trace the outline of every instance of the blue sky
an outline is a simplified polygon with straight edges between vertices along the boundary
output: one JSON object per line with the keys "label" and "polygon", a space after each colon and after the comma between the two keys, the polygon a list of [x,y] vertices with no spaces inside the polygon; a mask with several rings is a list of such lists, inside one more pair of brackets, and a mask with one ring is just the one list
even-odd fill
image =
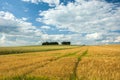
{"label": "blue sky", "polygon": [[107,44],[119,44],[120,42],[120,0],[0,0],[0,46],[11,46],[32,45],[36,45],[40,44],[45,41],[56,41],[60,42],[65,41],[71,41],[73,45],[74,44],[79,45],[86,44],[90,45]]}

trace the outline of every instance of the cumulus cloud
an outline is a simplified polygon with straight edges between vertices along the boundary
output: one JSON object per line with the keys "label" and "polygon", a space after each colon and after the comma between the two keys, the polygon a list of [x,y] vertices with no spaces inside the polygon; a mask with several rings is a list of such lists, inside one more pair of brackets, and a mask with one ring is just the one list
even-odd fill
{"label": "cumulus cloud", "polygon": [[41,29],[50,29],[50,26],[41,26]]}
{"label": "cumulus cloud", "polygon": [[[49,9],[48,11],[44,11],[39,14],[40,16],[44,16],[43,17],[41,21],[49,25],[53,25],[57,27],[58,28],[67,28],[71,31],[78,32],[84,31],[88,32],[88,30],[92,32],[95,32],[101,30],[101,31],[108,30],[112,29],[113,30],[118,30],[119,28],[118,26],[120,25],[119,20],[120,22],[120,15],[117,13],[119,13],[119,9],[115,10],[113,10],[114,5],[112,4],[110,4],[106,2],[100,1],[96,1],[93,0],[89,1],[85,1],[80,4],[70,3],[66,6],[62,5],[58,6],[57,7],[53,9]],[[50,15],[53,14],[55,15]]]}
{"label": "cumulus cloud", "polygon": [[72,39],[72,36],[70,35],[58,34],[54,35],[44,34],[41,39],[43,39],[43,43],[45,41],[56,41],[60,42],[64,41],[68,41]]}
{"label": "cumulus cloud", "polygon": [[28,22],[26,22],[27,18],[22,17],[21,19],[16,18],[12,13],[8,12],[0,11],[0,46],[15,46],[20,45],[18,46],[23,45],[34,45],[41,44],[41,42],[48,41],[62,41],[70,39],[68,40],[72,39],[66,35],[60,34],[53,34],[51,35],[43,33],[40,29],[50,29],[50,27],[48,26],[40,26],[42,27],[38,28],[37,27],[32,25],[32,23]]}
{"label": "cumulus cloud", "polygon": [[113,41],[116,42],[120,42],[120,36],[116,37],[117,38]]}
{"label": "cumulus cloud", "polygon": [[27,18],[23,17],[22,18],[23,21],[29,20]]}
{"label": "cumulus cloud", "polygon": [[[116,5],[112,3],[107,3],[106,1],[102,0],[75,0],[77,1],[73,3],[69,3],[66,5],[62,5],[62,4],[46,11],[41,12],[39,15],[39,16],[43,18],[40,18],[36,19],[40,22],[42,22],[48,25],[56,26],[59,30],[62,29],[67,29],[68,31],[75,32],[79,35],[86,33],[86,36],[84,36],[84,40],[86,40],[86,38],[89,43],[89,39],[94,41],[99,39],[108,39],[105,37],[111,37],[112,39],[119,36],[116,36],[115,32],[111,34],[110,31],[115,31],[120,30],[120,14],[120,7],[116,7]],[[50,15],[53,14],[55,15]],[[110,35],[105,35],[108,34]],[[101,34],[98,34],[99,33]],[[103,37],[100,37],[101,36]]]}
{"label": "cumulus cloud", "polygon": [[101,41],[104,43],[120,43],[120,36],[116,36],[118,37],[112,37],[114,38],[108,37],[109,38]]}
{"label": "cumulus cloud", "polygon": [[[25,17],[23,21],[23,17],[22,19],[18,19],[12,14],[8,12],[0,11],[0,29],[1,27],[0,32],[11,33],[17,32],[22,32],[20,31],[24,32],[24,30],[28,31],[36,29],[35,28],[35,26],[32,26],[32,24],[33,23],[25,22]],[[21,33],[21,34],[22,34],[23,33]]]}
{"label": "cumulus cloud", "polygon": [[97,39],[101,39],[101,36],[103,36],[99,33],[93,33],[91,34],[87,34],[86,37],[87,39],[91,39],[96,40]]}
{"label": "cumulus cloud", "polygon": [[[60,0],[23,0],[21,1],[37,4],[42,2],[50,4],[48,5],[51,6],[55,6],[45,11],[40,11],[39,15],[40,17],[36,19],[36,21],[41,22],[43,23],[41,24],[46,24],[39,27],[33,26],[33,24],[29,22],[27,22],[27,18],[22,17],[22,18],[19,19],[15,17],[16,16],[9,12],[0,11],[0,46],[1,44],[8,45],[18,45],[37,44],[46,41],[70,41],[74,44],[97,44],[116,43],[120,43],[120,7],[115,4],[111,3],[108,3],[104,0],[75,0],[75,2],[70,2],[66,4],[68,5],[60,4]],[[63,31],[67,33],[56,34],[47,34],[48,29],[50,33],[51,28],[52,29],[58,31],[55,33],[62,31]],[[41,30],[46,31],[44,34]],[[66,34],[68,33],[66,32],[71,32],[71,34]],[[55,27],[55,29],[52,28]]]}
{"label": "cumulus cloud", "polygon": [[0,11],[0,17],[7,20],[14,20],[15,19],[14,15],[8,12]]}
{"label": "cumulus cloud", "polygon": [[[4,44],[9,45],[5,43],[9,43],[8,42],[14,45],[15,42],[19,44],[24,45],[25,41],[26,43],[30,43],[30,44],[34,42],[35,44],[36,40],[35,41],[36,37],[38,41],[39,40],[41,35],[43,34],[41,31],[34,26],[33,27],[32,23],[26,22],[26,18],[17,19],[12,13],[8,12],[0,11],[0,34],[2,34],[0,37],[0,44]],[[21,40],[23,43],[23,44],[20,42]],[[31,39],[31,41],[28,40]],[[26,41],[25,39],[26,37]],[[19,40],[19,43],[18,42]]]}
{"label": "cumulus cloud", "polygon": [[3,34],[2,34],[0,39],[1,45],[5,42],[6,36]]}
{"label": "cumulus cloud", "polygon": [[60,1],[58,0],[21,0],[25,2],[30,2],[36,4],[37,4],[41,2],[48,3],[50,7],[51,6],[55,6],[59,5]]}

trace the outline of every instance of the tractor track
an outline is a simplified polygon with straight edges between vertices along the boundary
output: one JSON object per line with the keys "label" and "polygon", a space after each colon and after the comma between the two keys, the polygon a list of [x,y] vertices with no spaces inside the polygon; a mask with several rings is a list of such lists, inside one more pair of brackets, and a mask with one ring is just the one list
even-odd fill
{"label": "tractor track", "polygon": [[74,66],[73,71],[73,72],[70,76],[69,80],[79,80],[77,74],[77,69],[79,64],[81,60],[88,52],[88,50],[84,51],[79,57],[78,55],[77,61]]}
{"label": "tractor track", "polygon": [[[34,69],[32,69],[29,71],[21,75],[22,76],[24,77],[25,76],[28,74],[32,73],[33,71],[39,68],[41,68],[51,63],[52,62],[56,61],[62,58],[71,56],[76,55],[79,51],[80,53],[80,50],[78,51],[64,55],[58,57],[45,60],[42,61],[45,62],[44,64],[37,66],[34,67]],[[8,69],[4,70],[4,72],[12,71],[18,69],[27,67],[31,66],[35,64],[36,65],[41,63],[39,60],[38,62],[32,63],[28,65],[24,65],[15,67]]]}
{"label": "tractor track", "polygon": [[48,62],[42,65],[38,66],[37,66],[33,69],[23,74],[23,76],[25,76],[31,73],[35,70],[39,68],[40,68],[44,67],[52,62],[56,61],[62,58],[67,57],[74,55],[75,55],[79,52],[81,51],[75,51],[77,52],[70,53],[56,58],[51,60]]}

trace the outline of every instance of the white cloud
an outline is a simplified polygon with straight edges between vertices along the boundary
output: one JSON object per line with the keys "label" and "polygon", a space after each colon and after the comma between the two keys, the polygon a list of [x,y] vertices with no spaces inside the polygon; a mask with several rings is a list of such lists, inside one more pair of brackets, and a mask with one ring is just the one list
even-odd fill
{"label": "white cloud", "polygon": [[17,19],[13,14],[8,12],[0,11],[0,29],[1,27],[0,32],[2,32],[12,34],[13,33],[14,35],[14,32],[20,34],[21,35],[26,33],[29,32],[29,33],[33,31],[36,31],[36,27],[31,24],[33,23],[31,23],[24,21],[28,19],[23,17],[22,19]]}
{"label": "white cloud", "polygon": [[[31,25],[33,24],[29,22],[26,22],[26,18],[22,17],[21,19],[16,18],[12,13],[8,12],[0,11],[0,46],[16,46],[20,45],[18,46],[23,45],[34,45],[42,43],[40,42],[49,41],[60,41],[69,40],[72,38],[66,35],[60,34],[54,34],[50,35],[48,34],[44,34],[43,31],[42,33],[40,29],[35,26]],[[43,26],[40,28],[49,29],[51,28],[48,26]],[[8,18],[6,17],[7,15],[8,17]]]}
{"label": "white cloud", "polygon": [[[42,16],[42,18],[38,18],[36,19],[40,22],[42,22],[48,25],[56,26],[56,28],[60,30],[63,29],[73,32],[77,33],[78,35],[82,35],[83,33],[87,34],[85,36],[81,36],[85,38],[81,38],[84,39],[79,41],[82,41],[84,43],[86,41],[92,44],[91,41],[96,41],[96,43],[101,43],[103,39],[104,40],[108,40],[110,36],[112,38],[110,39],[115,39],[117,36],[115,32],[114,31],[120,30],[120,11],[120,7],[116,7],[116,5],[111,3],[108,3],[103,0],[76,0],[76,2],[74,3],[69,3],[66,5],[60,5],[46,11],[40,12],[40,14],[38,15]],[[79,40],[79,37],[75,39]],[[113,33],[109,32],[112,31],[113,31]],[[118,34],[120,34],[119,32]],[[113,40],[112,42],[114,42]],[[73,37],[74,39],[74,36]]]}
{"label": "white cloud", "polygon": [[39,28],[44,29],[50,29],[50,26],[42,26]]}
{"label": "white cloud", "polygon": [[2,18],[8,20],[14,20],[15,19],[14,15],[8,12],[0,11],[0,18]]}
{"label": "white cloud", "polygon": [[45,41],[56,41],[60,42],[65,41],[69,41],[73,38],[72,37],[71,35],[57,34],[53,35],[45,34],[43,35],[42,36],[43,41],[42,39],[43,43]]}
{"label": "white cloud", "polygon": [[60,1],[59,3],[59,0],[43,0],[41,1],[47,3],[51,6],[57,5],[55,6],[59,5]]}
{"label": "white cloud", "polygon": [[113,41],[116,42],[120,42],[120,36],[116,37],[117,38]]}
{"label": "white cloud", "polygon": [[86,37],[88,39],[93,39],[93,40],[97,39],[101,39],[101,36],[103,36],[99,33],[93,33],[91,34],[87,34]]}
{"label": "white cloud", "polygon": [[27,43],[29,43],[28,45],[32,44],[33,43],[37,43],[35,42],[40,40],[40,36],[43,34],[40,30],[35,27],[37,26],[33,26],[32,23],[28,22],[26,22],[27,18],[24,18],[24,17],[20,19],[16,18],[12,13],[8,12],[0,11],[0,34],[2,34],[0,39],[0,44],[4,45],[5,46],[14,45],[18,45],[22,44],[20,45],[25,45],[25,41],[27,45]]}
{"label": "white cloud", "polygon": [[[60,5],[53,9],[49,9],[48,11],[44,11],[39,14],[40,16],[44,16],[43,17],[41,21],[49,25],[53,25],[57,27],[58,28],[66,28],[70,30],[70,31],[79,32],[83,32],[81,31],[87,32],[88,32],[88,31],[92,33],[97,31],[112,30],[116,30],[120,29],[119,27],[120,23],[119,24],[120,18],[119,20],[120,16],[119,13],[118,15],[119,9],[117,10],[113,10],[111,9],[115,6],[106,2],[99,1],[95,1],[91,0],[92,1],[85,1],[80,4],[70,3],[66,6],[62,5]],[[55,15],[50,15],[53,14]]]}
{"label": "white cloud", "polygon": [[[41,26],[39,29],[31,23],[26,21],[28,19],[23,17],[19,19],[15,17],[12,13],[8,12],[0,11],[0,45],[19,45],[36,44],[46,41],[60,41],[58,42],[65,41],[70,41],[74,44],[88,44],[115,43],[120,43],[120,36],[119,38],[120,32],[120,7],[116,7],[116,5],[111,3],[108,3],[103,0],[76,0],[76,2],[74,3],[70,3],[70,2],[66,5],[60,4],[60,0],[23,0],[21,1],[37,4],[42,2],[47,3],[51,6],[54,6],[54,8],[50,8],[50,9],[46,11],[42,11],[39,13],[40,17],[35,20],[43,23],[44,24],[49,26]],[[51,35],[46,33],[48,32],[43,33],[41,30],[45,29],[50,30],[54,27],[53,26],[57,28],[58,29],[53,29],[59,31],[58,33],[61,31],[61,34],[51,34]],[[67,34],[67,32],[71,32],[71,34]]]}
{"label": "white cloud", "polygon": [[22,17],[23,22],[24,21],[28,20],[28,18]]}
{"label": "white cloud", "polygon": [[112,38],[110,35],[108,38],[108,36],[103,40],[101,40],[101,42],[106,44],[107,42],[107,44],[112,43],[120,43],[120,36],[119,35],[115,35],[114,38],[112,34]]}
{"label": "white cloud", "polygon": [[51,6],[55,6],[59,5],[60,1],[59,3],[59,0],[21,0],[25,2],[30,2],[36,4],[37,4],[41,2],[48,3],[50,7]]}
{"label": "white cloud", "polygon": [[5,40],[6,40],[6,36],[3,34],[2,34],[0,39],[1,45],[4,44]]}

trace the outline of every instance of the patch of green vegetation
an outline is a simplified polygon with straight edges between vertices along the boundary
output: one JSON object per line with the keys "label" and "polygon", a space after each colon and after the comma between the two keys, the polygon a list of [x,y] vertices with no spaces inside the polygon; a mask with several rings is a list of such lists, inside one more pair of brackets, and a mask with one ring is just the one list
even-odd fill
{"label": "patch of green vegetation", "polygon": [[26,76],[14,76],[16,77],[6,78],[2,80],[51,80],[49,78],[45,77],[32,77],[28,76],[30,77]]}
{"label": "patch of green vegetation", "polygon": [[59,57],[57,58],[68,57],[73,56],[79,52],[81,51],[77,51],[72,53],[70,53]]}

